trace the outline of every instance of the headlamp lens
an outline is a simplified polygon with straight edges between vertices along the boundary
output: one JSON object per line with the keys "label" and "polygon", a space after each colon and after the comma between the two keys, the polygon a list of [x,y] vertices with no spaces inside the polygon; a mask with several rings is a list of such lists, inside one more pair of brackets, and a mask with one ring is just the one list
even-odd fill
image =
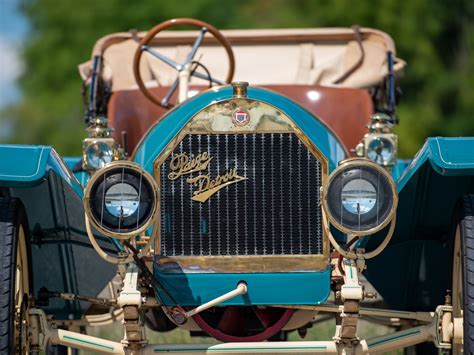
{"label": "headlamp lens", "polygon": [[139,207],[139,195],[137,191],[134,187],[129,184],[125,183],[119,183],[110,187],[105,194],[105,207],[112,215],[116,217],[123,218],[128,217],[135,213]]}
{"label": "headlamp lens", "polygon": [[343,186],[341,196],[342,204],[345,209],[350,213],[355,214],[365,214],[371,211],[374,207],[376,203],[377,199],[377,194],[375,188],[369,181],[362,179],[355,179],[357,180],[352,180]]}

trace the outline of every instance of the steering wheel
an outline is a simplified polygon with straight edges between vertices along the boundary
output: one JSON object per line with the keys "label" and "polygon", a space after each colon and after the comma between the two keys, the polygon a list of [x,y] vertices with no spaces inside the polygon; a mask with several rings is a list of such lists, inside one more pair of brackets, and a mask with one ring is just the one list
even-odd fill
{"label": "steering wheel", "polygon": [[[140,44],[135,53],[134,62],[134,75],[137,83],[140,89],[145,96],[154,103],[165,108],[172,106],[169,101],[179,84],[181,90],[187,91],[190,76],[194,76],[221,85],[231,82],[234,73],[235,63],[233,52],[229,42],[216,28],[209,24],[195,19],[187,18],[179,18],[166,21],[159,24],[151,29],[140,42]],[[180,64],[165,56],[149,46],[149,44],[157,34],[169,28],[184,25],[191,26],[200,28],[200,32],[193,45],[184,62]],[[223,46],[227,54],[228,62],[228,70],[226,80],[222,81],[211,77],[209,73],[202,73],[191,67],[193,63],[193,59],[207,32],[210,32],[219,44]],[[147,52],[178,71],[178,75],[164,98],[162,98],[152,93],[145,85],[140,73],[140,63],[143,52]],[[180,79],[186,81],[186,83],[180,83]]]}

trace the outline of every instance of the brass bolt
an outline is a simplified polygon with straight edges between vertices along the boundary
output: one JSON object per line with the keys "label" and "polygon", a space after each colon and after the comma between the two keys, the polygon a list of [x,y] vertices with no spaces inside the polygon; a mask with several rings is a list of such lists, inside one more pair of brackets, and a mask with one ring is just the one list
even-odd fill
{"label": "brass bolt", "polygon": [[452,305],[452,301],[451,290],[446,290],[445,301],[445,305],[449,305],[448,306]]}
{"label": "brass bolt", "polygon": [[376,292],[365,292],[364,294],[364,298],[371,299],[377,299],[378,296]]}

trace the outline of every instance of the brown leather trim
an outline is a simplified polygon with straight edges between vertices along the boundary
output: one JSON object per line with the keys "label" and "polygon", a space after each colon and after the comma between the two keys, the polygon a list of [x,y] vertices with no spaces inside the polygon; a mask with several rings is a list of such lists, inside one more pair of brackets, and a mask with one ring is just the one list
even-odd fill
{"label": "brown leather trim", "polygon": [[[373,111],[372,101],[368,91],[361,89],[336,88],[306,85],[269,85],[264,87],[287,97],[300,105],[312,114],[318,117],[321,121],[339,140],[345,148],[348,156],[354,155],[347,151],[353,149],[367,131],[366,126]],[[120,143],[123,131],[127,131],[127,152],[133,152],[151,129],[166,115],[173,112],[153,104],[138,90],[114,91],[109,102],[109,116],[110,126],[115,129],[112,136]],[[163,86],[150,89],[154,94],[161,95],[169,89]],[[194,90],[200,87],[193,87]]]}

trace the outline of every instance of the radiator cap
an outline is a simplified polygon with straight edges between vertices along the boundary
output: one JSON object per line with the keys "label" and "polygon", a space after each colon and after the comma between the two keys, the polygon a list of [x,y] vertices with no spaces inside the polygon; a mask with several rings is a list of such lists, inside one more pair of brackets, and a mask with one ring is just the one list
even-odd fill
{"label": "radiator cap", "polygon": [[247,87],[249,86],[249,82],[245,82],[241,81],[243,82],[232,82],[231,84],[233,88],[233,96],[236,97],[247,97]]}

